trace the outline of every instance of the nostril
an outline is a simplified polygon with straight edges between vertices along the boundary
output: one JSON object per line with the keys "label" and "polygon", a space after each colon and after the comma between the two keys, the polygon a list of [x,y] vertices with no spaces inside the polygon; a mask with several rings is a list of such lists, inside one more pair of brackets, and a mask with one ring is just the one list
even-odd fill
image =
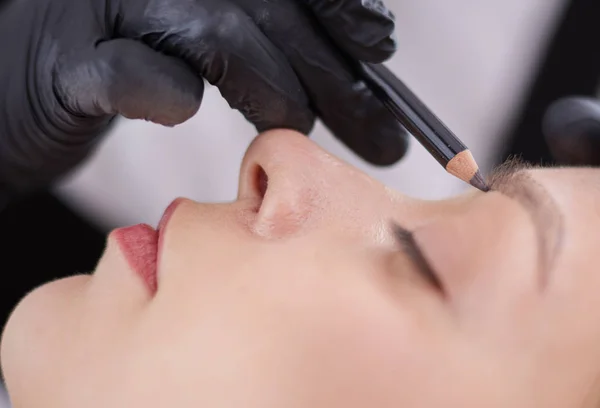
{"label": "nostril", "polygon": [[246,174],[246,179],[247,181],[245,190],[248,195],[246,196],[252,198],[254,208],[253,211],[258,213],[262,207],[268,187],[269,179],[267,174],[263,167],[255,163]]}
{"label": "nostril", "polygon": [[260,198],[263,199],[266,193],[268,186],[268,176],[264,169],[259,165],[257,165],[254,174],[254,188],[258,193]]}
{"label": "nostril", "polygon": [[269,178],[264,168],[260,164],[256,163],[251,163],[243,164],[240,174],[238,193],[238,199],[249,199],[258,205],[257,211],[259,210],[267,192],[269,183]]}
{"label": "nostril", "polygon": [[291,235],[298,231],[310,218],[310,213],[314,210],[315,190],[310,181],[303,178],[310,174],[292,171],[291,165],[276,162],[263,166],[259,160],[245,164],[241,174],[239,199],[241,198],[243,219],[251,233],[261,238],[268,239],[276,239]]}

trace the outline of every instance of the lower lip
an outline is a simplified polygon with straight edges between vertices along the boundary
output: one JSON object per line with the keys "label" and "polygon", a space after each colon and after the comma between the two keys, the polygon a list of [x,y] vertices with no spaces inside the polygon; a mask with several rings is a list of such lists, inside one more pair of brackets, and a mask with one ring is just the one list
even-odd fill
{"label": "lower lip", "polygon": [[118,244],[129,265],[144,281],[152,293],[155,293],[157,288],[157,252],[159,235],[157,231],[150,226],[145,224],[141,224],[115,230],[112,234],[115,240]]}

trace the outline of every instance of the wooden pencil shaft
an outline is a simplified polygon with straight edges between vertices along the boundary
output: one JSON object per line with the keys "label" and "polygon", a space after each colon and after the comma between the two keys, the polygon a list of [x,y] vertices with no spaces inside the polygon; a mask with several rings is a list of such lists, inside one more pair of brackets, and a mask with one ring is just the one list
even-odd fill
{"label": "wooden pencil shaft", "polygon": [[371,64],[359,62],[359,69],[364,79],[376,95],[388,109],[406,129],[410,133],[415,137],[436,160],[445,168],[450,160],[457,154],[467,149],[467,148],[440,119],[432,113],[407,86],[382,64]]}

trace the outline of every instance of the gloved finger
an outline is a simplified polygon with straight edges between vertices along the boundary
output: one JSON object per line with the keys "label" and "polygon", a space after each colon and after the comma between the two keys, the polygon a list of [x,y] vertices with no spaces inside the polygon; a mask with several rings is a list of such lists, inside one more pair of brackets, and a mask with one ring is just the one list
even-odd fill
{"label": "gloved finger", "polygon": [[261,131],[276,128],[289,128],[308,134],[314,123],[314,116],[305,93],[294,71],[284,56],[264,35],[249,17],[239,8],[225,0],[177,0],[169,1],[159,0],[150,2],[142,16],[135,7],[129,10],[129,2],[122,2],[123,7],[119,35],[142,40],[155,49],[184,60],[200,75],[218,88],[231,107],[238,110]]}
{"label": "gloved finger", "polygon": [[319,34],[320,29],[318,24],[297,0],[282,0],[257,4],[255,0],[237,0],[239,5],[255,20],[261,29],[284,54],[295,70],[306,89],[314,108],[325,124],[342,142],[368,162],[381,166],[393,164],[403,157],[408,147],[407,133],[368,88],[348,68],[346,61],[332,45]]}
{"label": "gloved finger", "polygon": [[600,166],[600,101],[591,98],[581,97],[569,97],[557,101],[548,108],[543,120],[543,131],[551,152],[557,161],[565,165],[571,165]]}
{"label": "gloved finger", "polygon": [[353,57],[362,61],[377,63],[387,60],[394,54],[397,48],[396,39],[394,34],[395,26],[395,18],[393,14],[384,4],[382,0],[304,0],[311,9],[324,28],[335,41],[342,48]]}
{"label": "gloved finger", "polygon": [[171,126],[184,122],[196,113],[201,103],[204,87],[202,78],[194,74],[185,63],[177,59],[160,54],[143,44],[134,40],[124,39],[116,39],[99,43],[96,47],[83,52],[74,53],[60,61],[55,86],[65,107],[75,115],[98,116],[119,114],[129,119],[143,119],[164,125]]}

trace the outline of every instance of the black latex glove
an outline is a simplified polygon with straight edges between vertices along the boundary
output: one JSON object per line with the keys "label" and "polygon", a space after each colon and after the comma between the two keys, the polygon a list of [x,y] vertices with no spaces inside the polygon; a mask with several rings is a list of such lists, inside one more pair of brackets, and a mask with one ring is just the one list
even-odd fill
{"label": "black latex glove", "polygon": [[568,97],[560,100],[551,105],[545,115],[543,122],[543,131],[553,156],[560,164],[576,166],[600,166],[600,102],[595,99],[583,97]]}
{"label": "black latex glove", "polygon": [[395,52],[394,18],[379,0],[9,0],[0,12],[0,184],[20,191],[51,181],[69,170],[87,155],[115,116],[147,120],[169,126],[181,123],[195,114],[200,105],[204,88],[202,77],[218,88],[232,108],[238,109],[261,131],[281,126],[309,133],[316,113],[339,139],[369,162],[379,165],[393,164],[404,155],[407,145],[405,133],[366,87],[352,75],[329,38],[353,58],[374,62],[384,61]]}

